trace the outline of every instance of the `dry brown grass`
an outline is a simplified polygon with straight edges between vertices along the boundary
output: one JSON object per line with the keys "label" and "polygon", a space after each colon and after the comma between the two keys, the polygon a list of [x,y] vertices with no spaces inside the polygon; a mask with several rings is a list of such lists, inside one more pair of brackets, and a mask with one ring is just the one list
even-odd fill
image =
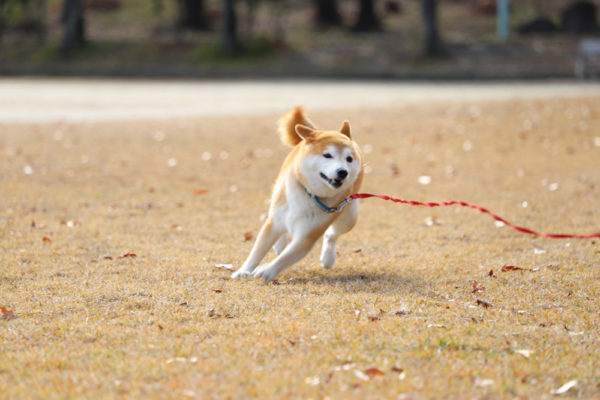
{"label": "dry brown grass", "polygon": [[[600,291],[600,240],[543,240],[496,227],[490,218],[468,209],[418,209],[375,200],[363,200],[358,227],[340,241],[338,263],[328,272],[319,267],[316,251],[268,285],[256,280],[229,280],[229,272],[213,266],[218,263],[241,265],[251,246],[243,234],[258,230],[272,180],[286,152],[274,133],[276,115],[158,122],[21,125],[0,125],[0,305],[16,315],[0,318],[0,398],[397,398],[551,398],[551,391],[574,379],[579,383],[562,397],[600,397],[599,303]],[[593,139],[600,136],[600,98],[409,106],[399,109],[311,113],[320,126],[337,127],[343,118],[351,119],[357,142],[372,148],[364,190],[423,200],[461,199],[486,206],[510,220],[542,231],[599,232],[600,149]],[[432,176],[432,183],[423,187],[416,182],[420,175]],[[525,270],[501,272],[503,265],[519,266]],[[487,308],[477,304],[477,298],[493,304]],[[427,217],[434,217],[437,224],[426,226]]]}

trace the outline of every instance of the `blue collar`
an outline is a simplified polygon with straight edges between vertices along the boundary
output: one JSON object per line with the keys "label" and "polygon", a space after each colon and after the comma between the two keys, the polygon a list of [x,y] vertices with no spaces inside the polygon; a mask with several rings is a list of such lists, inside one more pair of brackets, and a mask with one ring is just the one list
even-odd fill
{"label": "blue collar", "polygon": [[351,197],[347,197],[336,206],[334,207],[329,207],[315,195],[309,192],[305,186],[305,191],[309,197],[311,197],[314,202],[323,212],[328,213],[341,213],[343,209],[346,205],[352,201]]}

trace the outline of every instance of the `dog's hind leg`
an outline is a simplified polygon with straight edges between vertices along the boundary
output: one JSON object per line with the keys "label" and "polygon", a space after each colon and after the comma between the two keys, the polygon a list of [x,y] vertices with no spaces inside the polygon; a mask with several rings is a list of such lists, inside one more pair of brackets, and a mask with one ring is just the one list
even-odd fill
{"label": "dog's hind leg", "polygon": [[326,231],[323,237],[323,243],[320,258],[323,267],[330,268],[335,263],[336,257],[336,241],[341,235],[351,230],[356,223],[358,212],[358,202],[353,200],[342,213],[329,227]]}
{"label": "dog's hind leg", "polygon": [[282,252],[285,248],[288,243],[288,235],[283,233],[275,243],[273,247],[273,249],[277,255],[281,254]]}
{"label": "dog's hind leg", "polygon": [[261,278],[268,282],[272,280],[282,271],[302,259],[310,251],[316,240],[309,237],[304,237],[299,239],[293,239],[285,248],[279,256],[268,264],[262,265],[255,269],[252,276],[256,278]]}
{"label": "dog's hind leg", "polygon": [[263,226],[260,231],[249,255],[242,267],[232,274],[232,278],[250,276],[256,267],[264,257],[269,250],[280,236],[281,232],[276,231],[272,220],[268,219]]}

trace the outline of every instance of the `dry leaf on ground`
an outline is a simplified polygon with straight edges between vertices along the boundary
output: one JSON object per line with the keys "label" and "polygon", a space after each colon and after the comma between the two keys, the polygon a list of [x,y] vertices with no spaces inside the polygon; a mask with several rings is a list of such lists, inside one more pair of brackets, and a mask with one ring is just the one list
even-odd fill
{"label": "dry leaf on ground", "polygon": [[557,395],[566,393],[568,391],[576,386],[577,386],[578,382],[577,380],[571,380],[563,385],[559,388],[554,390],[551,390],[551,394],[553,394]]}
{"label": "dry leaf on ground", "polygon": [[480,282],[474,281],[472,285],[472,293],[476,293],[481,292],[486,290],[487,289],[483,286],[478,283]]}
{"label": "dry leaf on ground", "polygon": [[492,307],[492,304],[484,300],[478,299],[476,299],[476,304],[485,307],[483,308],[488,308]]}
{"label": "dry leaf on ground", "polygon": [[2,307],[1,305],[0,310],[4,319],[9,319],[16,318],[16,315],[13,310],[10,310],[3,306]]}
{"label": "dry leaf on ground", "polygon": [[380,376],[385,375],[385,372],[380,369],[376,367],[372,367],[367,369],[363,372],[371,379],[377,376]]}
{"label": "dry leaf on ground", "polygon": [[514,271],[521,270],[525,270],[524,268],[516,266],[510,265],[506,265],[501,268],[502,273],[503,272]]}

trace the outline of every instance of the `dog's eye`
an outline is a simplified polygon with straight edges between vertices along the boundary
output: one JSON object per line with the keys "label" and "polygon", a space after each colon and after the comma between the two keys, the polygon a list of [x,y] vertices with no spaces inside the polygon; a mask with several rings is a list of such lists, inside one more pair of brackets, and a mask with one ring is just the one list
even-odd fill
{"label": "dog's eye", "polygon": [[329,159],[333,158],[331,154],[329,153],[325,153],[324,152],[323,157]]}
{"label": "dog's eye", "polygon": [[350,163],[354,160],[353,159],[351,156],[348,156],[346,159],[347,162]]}

